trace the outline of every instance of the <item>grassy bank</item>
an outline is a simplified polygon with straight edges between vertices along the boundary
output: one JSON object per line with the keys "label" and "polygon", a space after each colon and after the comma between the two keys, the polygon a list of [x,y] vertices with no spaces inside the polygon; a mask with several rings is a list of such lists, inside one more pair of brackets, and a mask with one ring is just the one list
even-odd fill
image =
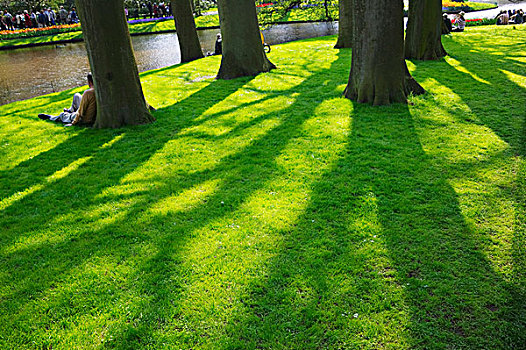
{"label": "grassy bank", "polygon": [[214,80],[221,58],[215,57],[144,73],[141,77],[148,102],[157,107],[155,124],[118,130],[66,128],[35,118],[38,112],[58,113],[79,89],[0,106],[0,323],[0,347],[6,349],[50,349],[100,348],[137,349],[356,349],[512,349],[525,345],[525,174],[525,50],[526,28],[499,28],[495,26],[475,29],[443,38],[450,57],[436,62],[409,62],[410,70],[429,92],[405,105],[378,108],[357,104],[340,97],[348,78],[351,50],[334,50],[334,36],[276,46],[268,56],[279,68],[259,77],[221,81]]}
{"label": "grassy bank", "polygon": [[[51,43],[67,40],[77,40],[83,38],[81,30],[77,31],[52,35],[22,38],[5,40],[0,41],[0,47],[16,46],[32,44]],[[173,20],[168,20],[164,21],[161,21],[133,24],[129,26],[130,34],[141,33],[156,33],[168,30],[175,30],[175,25]],[[207,19],[206,23],[211,24],[214,19]]]}

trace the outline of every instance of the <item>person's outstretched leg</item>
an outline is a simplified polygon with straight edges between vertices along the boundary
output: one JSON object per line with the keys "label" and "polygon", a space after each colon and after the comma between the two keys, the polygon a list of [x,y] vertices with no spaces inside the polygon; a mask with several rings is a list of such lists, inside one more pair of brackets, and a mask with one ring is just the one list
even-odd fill
{"label": "person's outstretched leg", "polygon": [[72,106],[70,108],[64,109],[64,112],[74,113],[75,112],[79,109],[82,96],[80,93],[75,93],[75,94],[73,98]]}

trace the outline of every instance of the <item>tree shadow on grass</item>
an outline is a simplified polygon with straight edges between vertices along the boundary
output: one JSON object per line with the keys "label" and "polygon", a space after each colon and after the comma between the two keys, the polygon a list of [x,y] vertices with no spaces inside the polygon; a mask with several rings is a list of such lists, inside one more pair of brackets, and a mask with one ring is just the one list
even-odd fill
{"label": "tree shadow on grass", "polygon": [[[212,244],[233,239],[224,233],[224,226],[217,226],[217,221],[224,221],[242,208],[253,194],[267,187],[283,170],[276,163],[276,159],[294,140],[302,135],[302,126],[313,114],[318,105],[314,102],[308,110],[297,111],[294,103],[285,109],[255,117],[248,122],[241,122],[230,132],[219,137],[203,134],[183,134],[195,138],[206,138],[213,142],[220,142],[230,138],[235,139],[252,127],[275,118],[282,120],[279,124],[252,142],[246,148],[221,160],[217,167],[201,173],[195,173],[186,177],[184,186],[177,190],[176,196],[184,196],[187,189],[197,189],[208,182],[219,181],[219,185],[203,197],[203,201],[189,210],[172,211],[157,215],[147,224],[174,223],[155,243],[158,250],[136,269],[133,279],[139,281],[133,288],[149,295],[138,303],[133,322],[122,323],[112,330],[116,348],[148,346],[157,347],[166,342],[175,345],[183,339],[184,346],[206,346],[212,344],[218,332],[223,333],[222,322],[226,322],[228,316],[212,310],[212,317],[217,317],[216,324],[208,324],[196,318],[205,310],[197,310],[196,314],[185,307],[195,308],[195,305],[185,305],[185,297],[194,296],[189,290],[194,289],[197,278],[184,263],[189,259],[183,255],[191,241],[202,240],[211,240]],[[225,267],[224,271],[207,271],[208,276],[217,276],[217,280],[198,292],[200,298],[214,298],[214,287],[221,289],[243,276],[225,276],[232,272]],[[322,70],[307,79],[297,87],[293,91],[311,91],[319,86],[319,80],[328,71]],[[219,246],[218,260],[223,259],[225,265],[231,264],[233,260],[243,260],[242,257],[222,256]],[[331,64],[340,66],[349,55],[347,51]],[[272,93],[258,102],[262,103],[287,92]],[[230,304],[225,300],[213,300],[214,304]],[[324,92],[333,91],[333,85],[327,84]],[[251,270],[251,266],[243,266],[239,269]],[[207,264],[205,256],[200,263]],[[247,235],[242,230],[237,235]],[[301,102],[301,95],[296,99]]]}
{"label": "tree shadow on grass", "polygon": [[[510,59],[511,55],[518,50],[516,46],[503,47],[498,41],[491,44],[486,43],[479,51],[474,52],[469,44],[458,41],[450,44],[452,48],[452,57],[460,62],[467,72],[460,71],[449,65],[446,70],[433,78],[449,88],[462,99],[478,117],[502,139],[510,145],[516,154],[524,156],[522,144],[522,134],[519,130],[526,130],[526,107],[523,102],[526,97],[526,87],[511,79],[504,71],[510,72],[519,76],[526,76],[526,64],[517,62]],[[503,56],[497,56],[485,51],[485,47],[503,50]],[[477,80],[470,73],[490,83],[489,85]],[[421,69],[417,74],[427,74],[425,69]],[[489,106],[493,106],[494,110],[488,110]],[[422,65],[416,63],[420,70]],[[510,111],[509,106],[514,106]],[[489,70],[488,67],[495,67]],[[458,85],[462,81],[462,85]]]}
{"label": "tree shadow on grass", "polygon": [[67,139],[53,148],[18,164],[15,168],[2,171],[0,171],[0,197],[3,201],[16,194],[27,190],[36,185],[41,184],[50,176],[65,168],[79,159],[92,155],[96,150],[109,141],[119,133],[113,134],[106,132],[99,133],[89,130]]}
{"label": "tree shadow on grass", "polygon": [[264,278],[254,280],[243,301],[243,306],[229,323],[226,338],[220,348],[252,349],[333,348],[382,348],[386,346],[398,348],[509,348],[522,345],[520,335],[512,333],[521,325],[508,320],[507,314],[514,311],[506,305],[512,293],[510,286],[495,273],[484,255],[478,249],[479,241],[465,222],[455,193],[443,175],[431,163],[422,148],[410,114],[405,106],[380,109],[356,104],[352,117],[352,132],[347,149],[334,168],[315,184],[311,202],[305,213],[291,230],[283,231],[283,243],[278,254],[270,261]]}
{"label": "tree shadow on grass", "polygon": [[[526,75],[526,64],[512,60],[519,50],[523,50],[524,45],[507,44],[503,45],[499,39],[476,44],[479,50],[475,51],[468,40],[450,43],[453,56],[466,71],[458,70],[455,66],[447,65],[445,70],[434,78],[440,83],[450,88],[469,108],[471,114],[478,120],[471,120],[471,116],[464,116],[464,123],[479,123],[491,129],[510,148],[489,159],[497,164],[492,169],[498,169],[499,160],[506,159],[506,164],[512,164],[511,172],[516,175],[508,185],[502,185],[498,190],[508,195],[505,200],[511,199],[515,214],[513,221],[509,223],[513,228],[513,235],[511,239],[511,251],[512,265],[511,272],[507,278],[514,288],[505,307],[511,310],[506,314],[511,326],[502,332],[516,341],[509,343],[519,348],[526,343],[524,332],[526,328],[526,307],[524,303],[526,292],[526,256],[525,185],[526,171],[525,167],[526,147],[526,106],[523,102],[526,98],[526,87],[523,80]],[[479,178],[482,170],[480,162],[472,167],[473,175]],[[428,75],[422,64],[417,63],[417,74]],[[470,169],[459,164],[454,172],[459,176],[462,172]],[[484,205],[491,209],[492,202]],[[498,50],[500,54],[496,55],[491,53]],[[496,200],[490,196],[488,200]],[[444,166],[450,172],[449,166]]]}
{"label": "tree shadow on grass", "polygon": [[[87,268],[98,261],[106,261],[116,268],[131,261],[143,246],[154,246],[154,253],[143,262],[132,275],[138,278],[127,280],[124,284],[145,298],[132,307],[152,299],[150,309],[161,315],[163,309],[172,305],[171,293],[179,288],[176,283],[160,289],[171,266],[177,265],[178,248],[191,238],[185,234],[233,211],[252,193],[272,177],[276,170],[270,162],[288,142],[309,115],[295,115],[254,141],[248,147],[222,160],[217,167],[168,176],[152,177],[143,181],[126,179],[138,168],[143,166],[184,128],[201,123],[194,120],[215,103],[222,100],[247,83],[249,78],[229,81],[217,81],[193,94],[185,100],[157,112],[160,117],[175,107],[182,112],[176,121],[159,118],[157,123],[146,127],[131,128],[117,138],[109,145],[96,152],[70,174],[34,192],[9,206],[1,213],[0,220],[9,224],[3,238],[1,259],[4,270],[0,276],[7,289],[2,302],[10,339],[20,339],[33,328],[32,341],[45,344],[58,342],[57,338],[45,342],[48,335],[43,326],[51,327],[55,336],[76,326],[74,320],[86,317],[110,300],[114,302],[127,299],[126,291],[115,291],[115,285]],[[209,203],[179,214],[159,217],[155,224],[141,223],[138,219],[148,208],[153,207],[168,194],[178,195],[211,179],[220,181],[220,186],[213,194]],[[158,315],[144,328],[131,326],[126,319],[121,319],[108,331],[118,337],[113,344],[121,345],[145,343],[162,325]],[[34,327],[35,316],[31,310],[39,307],[39,298],[52,299],[45,307],[53,309],[54,313]],[[92,283],[77,286],[74,290],[65,287],[77,276],[95,273]],[[97,295],[90,306],[79,295]],[[170,227],[173,219],[183,223],[183,231]],[[63,324],[71,320],[66,330],[57,328],[53,325],[59,321]],[[218,199],[228,201],[228,206],[217,208]],[[123,187],[124,191],[113,195],[113,189]],[[15,240],[21,243],[20,247],[8,244]],[[80,311],[75,305],[83,304],[86,310]],[[259,154],[260,162],[252,162]],[[247,177],[251,178],[250,185],[246,184]],[[111,309],[120,307],[115,303]]]}
{"label": "tree shadow on grass", "polygon": [[81,93],[88,87],[86,86],[78,88],[72,89],[37,97],[30,99],[31,103],[29,105],[25,100],[14,102],[0,106],[0,110],[2,110],[2,115],[31,120],[37,119],[37,115],[40,113],[58,114],[63,108],[71,106],[73,95],[78,92]]}
{"label": "tree shadow on grass", "polygon": [[[116,238],[109,225],[104,223],[104,219],[113,215],[112,211],[117,208],[100,196],[105,190],[121,184],[124,178],[146,162],[194,118],[219,100],[224,99],[246,83],[248,78],[234,81],[214,82],[178,103],[181,109],[191,108],[194,113],[183,114],[176,119],[159,118],[155,124],[121,130],[122,134],[115,137],[107,137],[116,131],[104,131],[88,130],[45,153],[21,164],[10,171],[19,177],[5,176],[8,193],[41,184],[27,195],[8,204],[0,213],[3,230],[1,239],[2,247],[2,280],[10,286],[10,293],[3,298],[2,302],[7,314],[14,314],[37,295],[41,295],[58,281],[65,279],[72,270],[79,267],[90,257],[112,251],[111,241]],[[141,211],[142,197],[137,196],[138,200],[131,199],[129,204],[119,209],[134,214]],[[53,182],[43,180],[80,160],[79,164]],[[27,243],[26,248],[12,251],[8,247],[15,241]],[[61,230],[54,235],[49,234],[49,226]],[[202,102],[197,109],[192,100],[199,97]],[[69,233],[63,233],[65,225],[71,228]],[[129,238],[127,233],[123,232],[123,240]],[[38,267],[33,266],[34,261],[39,261]],[[18,178],[24,178],[24,183],[19,183]],[[46,232],[50,236],[41,236]]]}

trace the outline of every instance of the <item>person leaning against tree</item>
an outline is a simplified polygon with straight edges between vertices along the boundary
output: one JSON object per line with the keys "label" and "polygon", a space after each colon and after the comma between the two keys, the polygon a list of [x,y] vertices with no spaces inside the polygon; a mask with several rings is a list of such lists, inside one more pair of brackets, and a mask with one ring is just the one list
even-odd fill
{"label": "person leaning against tree", "polygon": [[67,126],[80,125],[91,126],[95,121],[97,111],[96,98],[92,74],[88,73],[87,79],[89,88],[84,92],[82,96],[78,93],[74,94],[72,106],[70,108],[66,108],[60,115],[56,116],[45,114],[40,114],[37,116],[41,119],[64,123]]}

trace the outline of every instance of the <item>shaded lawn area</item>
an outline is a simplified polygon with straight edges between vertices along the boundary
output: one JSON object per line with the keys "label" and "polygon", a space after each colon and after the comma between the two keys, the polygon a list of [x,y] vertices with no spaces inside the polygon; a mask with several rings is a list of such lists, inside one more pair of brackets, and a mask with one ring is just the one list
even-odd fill
{"label": "shaded lawn area", "polygon": [[398,349],[518,349],[526,343],[525,274],[526,165],[525,154],[526,29],[499,28],[494,25],[443,38],[450,57],[438,62],[409,62],[410,69],[430,94],[410,99],[413,104],[377,108],[356,104],[340,97],[348,78],[351,50],[334,50],[335,36],[277,45],[269,56],[279,69],[253,78],[219,81],[213,79],[219,67],[219,56],[141,74],[147,100],[157,108],[155,124],[118,130],[69,129],[36,119],[38,111],[58,112],[79,89],[0,106],[0,310],[0,347],[5,348],[84,348],[335,349],[339,348]]}

